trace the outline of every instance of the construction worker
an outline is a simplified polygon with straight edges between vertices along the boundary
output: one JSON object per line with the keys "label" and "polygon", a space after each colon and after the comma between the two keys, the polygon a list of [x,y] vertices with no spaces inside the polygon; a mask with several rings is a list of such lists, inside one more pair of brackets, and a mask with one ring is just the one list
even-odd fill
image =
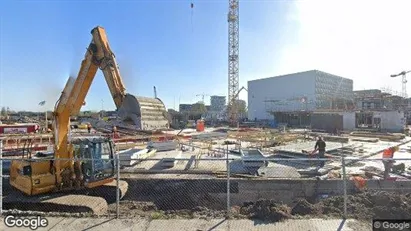
{"label": "construction worker", "polygon": [[390,147],[384,150],[383,153],[383,159],[385,159],[387,160],[383,160],[384,168],[384,179],[387,179],[395,161],[393,160],[388,160],[388,159],[392,159],[394,157],[394,153],[399,150],[399,147],[397,146],[393,146],[395,147]]}
{"label": "construction worker", "polygon": [[115,126],[113,126],[112,131],[112,135],[113,139],[118,138],[117,127]]}
{"label": "construction worker", "polygon": [[[325,152],[326,144],[322,137],[318,137],[318,139],[315,145],[314,150],[311,154],[311,155],[318,151],[318,157],[321,159],[325,158]],[[321,160],[319,166],[318,165],[317,170],[325,166],[325,160]]]}
{"label": "construction worker", "polygon": [[87,127],[88,133],[91,133],[91,124],[89,123],[88,122]]}

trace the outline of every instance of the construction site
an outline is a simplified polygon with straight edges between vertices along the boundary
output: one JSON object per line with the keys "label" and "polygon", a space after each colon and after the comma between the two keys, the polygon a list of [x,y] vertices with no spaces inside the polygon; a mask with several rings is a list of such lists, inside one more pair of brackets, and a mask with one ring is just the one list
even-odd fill
{"label": "construction site", "polygon": [[[127,91],[104,28],[99,26],[92,29],[91,39],[77,76],[69,77],[53,111],[30,115],[6,112],[0,116],[0,156],[2,160],[2,211],[9,214],[81,217],[146,217],[151,219],[190,218],[213,218],[256,219],[272,222],[301,217],[313,217],[317,218],[340,217],[366,220],[381,218],[405,219],[411,217],[411,140],[409,127],[411,109],[405,87],[400,95],[377,89],[354,91],[351,79],[315,70],[249,81],[247,88],[239,86],[239,54],[238,1],[231,0],[229,11],[229,52],[228,101],[223,107],[210,106],[215,109],[213,116],[204,111],[177,112],[171,113],[156,93],[154,98],[134,95]],[[110,116],[95,113],[91,116],[79,116],[94,77],[99,68],[102,72],[116,107]],[[246,89],[248,96],[247,114],[240,110],[239,93]],[[395,149],[392,166],[387,170],[383,158],[386,149]],[[316,144],[320,136],[326,144],[324,157],[320,157]],[[402,77],[404,85],[407,71],[386,78]],[[215,96],[213,102],[226,103]]]}
{"label": "construction site", "polygon": [[[342,198],[344,194],[343,185],[345,180],[348,195],[365,199],[352,199],[348,200],[349,216],[367,219],[378,215],[371,206],[365,213],[359,211],[370,197],[376,200],[387,198],[392,193],[401,193],[398,198],[407,197],[411,188],[411,159],[407,160],[411,154],[410,137],[401,133],[388,133],[368,131],[341,131],[339,135],[312,131],[311,129],[269,128],[229,127],[205,128],[157,131],[150,134],[145,131],[121,128],[114,133],[107,133],[106,122],[95,121],[88,119],[88,123],[93,124],[90,134],[86,129],[76,128],[71,130],[79,137],[112,137],[119,160],[121,180],[126,182],[125,188],[127,192],[120,197],[120,217],[141,216],[146,217],[157,216],[161,218],[220,217],[226,216],[226,208],[227,182],[229,182],[230,207],[237,218],[253,217],[273,221],[289,218],[299,215],[317,216],[343,216]],[[28,212],[27,203],[32,203],[30,214],[41,212],[58,216],[112,216],[116,214],[115,184],[110,188],[104,185],[97,194],[90,193],[77,199],[57,193],[58,200],[52,195],[41,200],[19,194],[18,190],[10,184],[12,167],[10,159],[31,158],[33,162],[46,158],[50,159],[53,154],[53,135],[49,134],[34,133],[25,135],[13,134],[2,135],[2,157],[9,160],[3,160],[3,210],[24,214]],[[384,163],[380,160],[384,149],[399,145],[400,149],[395,155],[397,159],[388,179],[384,179]],[[318,136],[323,137],[327,144],[326,163],[324,167],[315,169],[319,162],[315,155],[310,155]],[[95,204],[85,206],[84,201],[100,195],[103,191],[106,202],[91,201]],[[360,177],[367,182],[367,190],[358,187],[355,177]],[[258,211],[259,203],[271,207],[277,207],[275,211]],[[345,157],[345,167],[343,172],[341,157]],[[404,217],[411,209],[404,207]],[[68,203],[63,199],[70,200],[69,206],[61,204]]]}

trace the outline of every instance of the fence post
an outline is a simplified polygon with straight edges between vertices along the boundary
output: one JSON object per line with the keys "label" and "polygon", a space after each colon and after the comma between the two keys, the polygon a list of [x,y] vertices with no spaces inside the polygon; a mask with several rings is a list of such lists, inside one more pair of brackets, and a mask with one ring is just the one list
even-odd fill
{"label": "fence post", "polygon": [[227,143],[226,150],[226,161],[227,177],[227,218],[229,218],[231,210],[230,201],[230,174],[229,157],[228,145]]}
{"label": "fence post", "polygon": [[116,219],[120,218],[119,217],[120,212],[119,211],[120,192],[119,186],[120,176],[120,163],[118,154],[115,155],[116,165]]}
{"label": "fence post", "polygon": [[343,182],[344,201],[344,209],[343,218],[347,218],[347,199],[348,201],[347,194],[347,180],[345,164],[345,157],[343,153],[342,158],[342,166]]}

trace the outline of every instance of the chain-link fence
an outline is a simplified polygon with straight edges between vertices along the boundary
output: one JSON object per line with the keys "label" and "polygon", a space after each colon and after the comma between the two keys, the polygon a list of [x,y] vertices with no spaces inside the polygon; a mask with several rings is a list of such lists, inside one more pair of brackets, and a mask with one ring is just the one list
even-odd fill
{"label": "chain-link fence", "polygon": [[410,172],[411,158],[395,159],[395,163],[390,165],[390,171],[384,172],[384,159],[347,157],[343,154],[322,159],[305,157],[291,157],[271,158],[258,156],[257,150],[249,151],[246,155],[225,149],[188,156],[178,150],[175,154],[159,153],[151,155],[149,150],[142,153],[136,152],[130,155],[112,159],[95,156],[89,159],[55,159],[51,156],[32,156],[29,160],[18,157],[2,156],[2,211],[7,213],[30,214],[43,214],[61,216],[102,216],[122,218],[145,217],[152,219],[173,218],[254,218],[272,221],[301,216],[316,217],[357,218],[361,219],[378,218],[405,218],[411,216],[411,189]]}

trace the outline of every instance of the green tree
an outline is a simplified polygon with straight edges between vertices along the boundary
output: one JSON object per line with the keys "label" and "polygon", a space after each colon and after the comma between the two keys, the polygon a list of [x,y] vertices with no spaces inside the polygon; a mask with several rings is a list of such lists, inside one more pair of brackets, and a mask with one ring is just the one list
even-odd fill
{"label": "green tree", "polygon": [[207,110],[204,104],[200,103],[195,103],[197,104],[193,104],[192,107],[191,112],[194,114],[200,114],[202,115],[206,113],[207,111]]}
{"label": "green tree", "polygon": [[7,112],[6,107],[2,107],[0,113],[1,116],[6,116],[7,114]]}
{"label": "green tree", "polygon": [[248,110],[247,112],[247,107],[245,101],[241,100],[240,100],[233,102],[233,106],[236,107],[236,111],[237,111],[239,117],[243,118],[246,117]]}

